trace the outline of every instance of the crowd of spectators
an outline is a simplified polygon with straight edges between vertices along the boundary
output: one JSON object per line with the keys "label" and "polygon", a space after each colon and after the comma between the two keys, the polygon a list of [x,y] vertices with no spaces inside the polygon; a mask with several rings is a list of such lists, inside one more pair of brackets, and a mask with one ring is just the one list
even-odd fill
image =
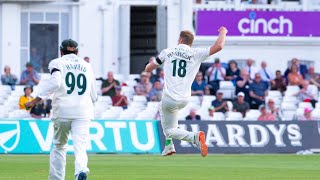
{"label": "crowd of spectators", "polygon": [[39,73],[35,70],[34,66],[32,63],[28,62],[25,67],[27,68],[21,72],[20,81],[18,81],[18,79],[16,75],[12,73],[11,74],[11,69],[9,66],[5,66],[4,69],[4,74],[1,75],[1,81],[2,85],[7,85],[11,87],[11,90],[15,90],[16,86],[20,85],[24,86],[23,90],[23,94],[19,99],[18,105],[20,110],[25,110],[29,112],[30,112],[31,117],[39,119],[44,117],[48,117],[50,115],[51,105],[51,100],[48,100],[42,101],[32,108],[27,110],[24,105],[26,103],[33,100],[34,98],[33,96],[32,98],[33,86],[39,85],[38,84],[40,80],[40,76]]}
{"label": "crowd of spectators", "polygon": [[[197,115],[195,109],[191,109],[189,115],[185,118],[189,120],[216,119],[213,114],[217,113],[238,112],[242,114],[243,118],[246,117],[246,113],[254,108],[261,113],[258,120],[280,120],[283,116],[280,107],[275,105],[275,99],[267,99],[269,90],[278,91],[284,96],[288,86],[296,86],[300,89],[297,93],[293,95],[303,102],[310,102],[314,108],[318,100],[318,91],[313,90],[314,85],[320,90],[320,75],[316,73],[314,67],[301,64],[298,59],[293,58],[289,66],[282,75],[281,70],[272,71],[268,66],[267,61],[262,61],[259,68],[255,64],[254,59],[248,59],[243,67],[238,67],[237,61],[232,60],[225,64],[221,63],[219,59],[215,59],[214,63],[205,69],[201,68],[197,74],[191,88],[192,96],[198,96],[201,102],[204,96],[215,96],[215,98],[207,108],[208,112],[201,117],[201,113]],[[33,91],[32,87],[38,84],[40,80],[40,76],[31,63],[27,63],[26,68],[21,74],[20,82],[18,84],[18,79],[16,75],[12,74],[9,66],[5,66],[4,72],[1,76],[2,85],[9,85],[14,91],[15,85],[24,85],[24,95],[20,97],[19,104],[20,109],[25,109],[24,104],[34,98],[30,95]],[[164,86],[164,72],[161,68],[152,73],[141,72],[140,77],[134,80],[137,81],[134,87],[134,91],[135,95],[145,96],[148,101],[161,101],[162,93]],[[125,109],[129,106],[130,100],[122,91],[123,82],[115,79],[112,71],[107,73],[107,79],[102,79],[101,88],[101,92],[102,96],[110,96],[113,106],[119,106]],[[45,101],[40,103],[34,109],[30,110],[32,117],[38,118],[47,116],[50,112],[51,103]],[[234,87],[234,99],[224,98],[224,91],[219,88],[222,81],[231,81]],[[310,109],[306,109],[304,115],[304,119],[311,119],[308,115]],[[86,58],[88,62],[91,60]]]}
{"label": "crowd of spectators", "polygon": [[[313,87],[309,86],[312,84],[319,88],[320,76],[319,74],[315,73],[314,67],[301,64],[297,58],[292,58],[290,65],[282,75],[280,70],[272,71],[267,65],[267,61],[262,61],[260,68],[256,67],[253,59],[248,59],[245,66],[240,71],[236,61],[233,60],[228,63],[227,69],[221,66],[220,60],[216,59],[212,66],[205,70],[207,77],[203,78],[208,80],[202,80],[201,72],[198,73],[193,84],[192,95],[206,95],[205,88],[209,86],[211,94],[216,96],[216,100],[212,101],[212,105],[216,112],[226,113],[228,111],[241,112],[244,118],[246,114],[250,109],[258,109],[261,114],[258,120],[280,120],[282,116],[280,108],[275,106],[274,100],[270,99],[266,102],[269,90],[278,91],[284,96],[287,86],[298,86],[300,89],[297,93],[293,95],[303,102],[310,102],[314,108],[318,100],[318,91],[314,91]],[[235,88],[236,99],[227,99],[223,98],[223,91],[219,90],[219,83],[222,81],[231,81]],[[228,109],[226,101],[233,101],[232,105],[233,109]]]}
{"label": "crowd of spectators", "polygon": [[[239,68],[237,61],[232,60],[225,65],[221,63],[219,59],[215,59],[214,63],[206,69],[200,69],[196,76],[191,88],[192,96],[198,96],[201,102],[203,96],[214,96],[216,97],[208,108],[208,114],[196,114],[196,109],[191,109],[189,113],[186,117],[187,120],[215,119],[214,113],[240,112],[244,118],[247,112],[253,109],[260,112],[259,120],[281,120],[283,116],[280,107],[275,105],[274,99],[267,99],[269,90],[278,91],[284,96],[287,86],[297,86],[301,89],[294,96],[305,102],[311,102],[314,108],[317,101],[318,94],[314,94],[309,84],[313,84],[320,88],[320,75],[314,72],[314,67],[301,64],[298,59],[294,58],[283,75],[280,70],[272,71],[268,66],[267,61],[262,61],[260,67],[256,67],[254,59],[248,59],[243,67]],[[135,95],[141,95],[146,97],[148,101],[161,101],[161,97],[164,84],[164,71],[160,69],[153,73],[142,72],[134,87]],[[114,106],[122,106],[124,109],[128,107],[129,103],[128,97],[121,95],[121,83],[113,78],[113,73],[109,71],[107,80],[103,80],[101,88],[102,95],[107,95],[112,98]],[[234,87],[235,99],[230,99],[224,98],[224,92],[219,87],[221,81],[231,81]],[[231,108],[227,101],[231,101]]]}

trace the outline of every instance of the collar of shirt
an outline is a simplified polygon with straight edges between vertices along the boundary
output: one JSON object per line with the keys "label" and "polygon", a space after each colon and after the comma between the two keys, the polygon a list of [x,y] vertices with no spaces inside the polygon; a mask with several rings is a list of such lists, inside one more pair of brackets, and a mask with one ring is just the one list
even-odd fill
{"label": "collar of shirt", "polygon": [[191,47],[185,44],[179,44],[178,47],[183,48],[185,48],[190,49]]}
{"label": "collar of shirt", "polygon": [[77,55],[72,53],[73,54],[68,54],[63,56],[63,58],[71,59],[75,59],[79,57]]}

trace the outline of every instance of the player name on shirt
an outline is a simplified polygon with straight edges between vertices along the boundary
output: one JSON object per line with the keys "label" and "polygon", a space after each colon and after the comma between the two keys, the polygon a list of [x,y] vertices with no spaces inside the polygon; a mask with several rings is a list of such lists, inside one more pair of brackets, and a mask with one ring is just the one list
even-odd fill
{"label": "player name on shirt", "polygon": [[66,66],[67,70],[79,70],[85,72],[86,72],[87,68],[80,64],[67,64]]}
{"label": "player name on shirt", "polygon": [[173,51],[175,52],[170,52],[172,53],[167,54],[168,58],[170,58],[174,56],[174,55],[177,56],[184,58],[182,59],[190,60],[192,56],[190,56],[183,52],[177,51]]}

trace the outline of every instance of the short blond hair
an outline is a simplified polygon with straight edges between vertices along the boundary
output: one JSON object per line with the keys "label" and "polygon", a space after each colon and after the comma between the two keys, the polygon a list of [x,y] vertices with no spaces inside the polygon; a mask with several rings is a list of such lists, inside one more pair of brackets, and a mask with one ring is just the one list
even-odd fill
{"label": "short blond hair", "polygon": [[182,41],[183,44],[192,45],[194,38],[194,36],[191,31],[187,30],[183,31],[180,32],[180,37],[179,37]]}

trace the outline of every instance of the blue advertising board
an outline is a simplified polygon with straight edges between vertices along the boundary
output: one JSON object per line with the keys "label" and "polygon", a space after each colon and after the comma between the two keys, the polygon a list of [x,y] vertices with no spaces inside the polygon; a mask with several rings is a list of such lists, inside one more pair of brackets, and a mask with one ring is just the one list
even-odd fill
{"label": "blue advertising board", "polygon": [[[320,121],[280,121],[272,122],[250,121],[179,121],[179,128],[196,132],[200,130],[204,131],[206,134],[206,143],[209,148],[209,153],[229,153],[233,154],[242,153],[296,153],[302,150],[320,149]],[[177,153],[183,153],[187,154],[194,153],[199,153],[199,150],[191,143],[183,141],[175,140],[174,143]],[[165,145],[165,137],[160,133],[161,145]],[[161,127],[159,124],[159,128],[161,132]]]}
{"label": "blue advertising board", "polygon": [[[87,152],[92,153],[160,153],[161,150],[158,129],[158,122],[150,120],[150,121],[141,120],[137,121],[131,120],[126,121],[118,120],[113,121],[95,120],[91,122],[89,141],[87,148]],[[52,146],[54,132],[53,131],[53,125],[52,121],[38,120],[0,120],[0,153],[30,153],[34,154],[43,153],[49,153]],[[73,152],[72,140],[70,135],[67,148],[68,152]]]}

